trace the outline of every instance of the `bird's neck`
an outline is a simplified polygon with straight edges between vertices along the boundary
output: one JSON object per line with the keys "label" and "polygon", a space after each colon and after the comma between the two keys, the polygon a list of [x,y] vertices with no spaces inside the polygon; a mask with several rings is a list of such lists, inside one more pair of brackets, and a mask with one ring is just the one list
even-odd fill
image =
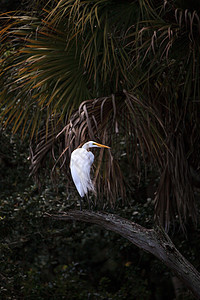
{"label": "bird's neck", "polygon": [[88,151],[89,151],[89,149],[88,145],[83,145],[82,148]]}

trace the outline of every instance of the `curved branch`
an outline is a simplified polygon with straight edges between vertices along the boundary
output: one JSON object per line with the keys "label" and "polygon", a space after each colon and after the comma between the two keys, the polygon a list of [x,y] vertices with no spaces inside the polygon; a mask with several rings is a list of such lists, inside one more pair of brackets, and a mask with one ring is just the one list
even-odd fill
{"label": "curved branch", "polygon": [[166,233],[160,226],[155,229],[147,229],[143,227],[138,224],[131,221],[123,218],[116,215],[103,212],[96,212],[84,210],[83,211],[73,210],[72,210],[58,214],[50,214],[46,213],[44,216],[66,221],[74,220],[92,223],[119,234],[125,238],[138,247],[154,255],[172,270],[176,275],[191,291],[196,298],[196,299],[200,299],[200,274],[181,254],[176,248]]}

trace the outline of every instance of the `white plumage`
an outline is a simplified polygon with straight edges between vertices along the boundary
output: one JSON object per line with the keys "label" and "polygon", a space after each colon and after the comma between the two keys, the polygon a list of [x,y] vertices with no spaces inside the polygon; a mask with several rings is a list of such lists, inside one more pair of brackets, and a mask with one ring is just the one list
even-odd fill
{"label": "white plumage", "polygon": [[94,190],[94,186],[91,180],[90,176],[90,172],[91,166],[94,160],[94,156],[92,152],[88,152],[88,151],[82,148],[80,148],[73,151],[71,157],[71,164],[70,162],[71,173],[74,183],[81,197],[83,197],[88,191],[93,190]]}
{"label": "white plumage", "polygon": [[89,192],[87,191],[95,191],[94,186],[90,177],[90,172],[92,164],[94,161],[94,157],[93,153],[88,150],[89,148],[94,147],[98,147],[111,148],[109,147],[92,141],[88,141],[90,142],[85,143],[82,147],[74,150],[71,155],[70,166],[72,178],[77,189],[81,197],[81,198]]}

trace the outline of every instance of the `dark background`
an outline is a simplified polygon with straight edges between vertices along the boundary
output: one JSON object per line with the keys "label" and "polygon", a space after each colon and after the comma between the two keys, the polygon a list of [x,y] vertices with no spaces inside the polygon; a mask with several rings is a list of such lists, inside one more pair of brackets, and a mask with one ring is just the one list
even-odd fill
{"label": "dark background", "polygon": [[[169,273],[169,269],[151,255],[142,251],[121,237],[97,227],[86,224],[72,223],[67,223],[49,220],[43,217],[44,212],[67,210],[70,205],[67,201],[67,197],[65,189],[65,177],[62,178],[56,191],[53,187],[49,177],[45,187],[40,193],[33,179],[29,177],[29,147],[28,140],[21,142],[18,135],[13,136],[8,129],[7,131],[0,131],[0,184],[1,188],[0,201],[0,235],[1,239],[0,246],[1,253],[0,258],[0,284],[2,299],[111,299],[166,300],[175,299],[175,287],[173,274]],[[116,208],[116,212],[147,227],[152,227],[153,206],[151,202],[147,201],[147,183],[144,179],[134,192],[138,203],[132,203],[134,210],[128,205]],[[170,233],[176,245],[181,252],[197,269],[200,264],[199,258],[200,244],[199,230],[195,230],[191,227],[186,237],[181,231],[176,234]],[[19,8],[25,8],[28,3],[24,1],[0,0],[0,12],[12,11]],[[182,299],[193,299],[187,290]]]}

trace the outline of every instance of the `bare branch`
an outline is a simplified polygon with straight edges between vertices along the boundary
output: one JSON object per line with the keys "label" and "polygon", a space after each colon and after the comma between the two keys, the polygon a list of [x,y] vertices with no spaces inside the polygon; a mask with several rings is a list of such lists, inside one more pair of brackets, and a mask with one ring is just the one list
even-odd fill
{"label": "bare branch", "polygon": [[95,212],[84,210],[85,211],[71,210],[70,211],[57,214],[51,214],[45,213],[44,217],[48,217],[59,220],[69,221],[73,220],[91,223],[98,225],[106,229],[119,234],[125,238],[138,247],[154,255],[173,271],[176,275],[191,291],[196,298],[196,299],[200,299],[200,275],[196,269],[186,260],[176,248],[164,230],[160,227],[153,229],[147,229],[143,227],[138,224],[126,219],[120,217],[116,215],[103,212]]}

